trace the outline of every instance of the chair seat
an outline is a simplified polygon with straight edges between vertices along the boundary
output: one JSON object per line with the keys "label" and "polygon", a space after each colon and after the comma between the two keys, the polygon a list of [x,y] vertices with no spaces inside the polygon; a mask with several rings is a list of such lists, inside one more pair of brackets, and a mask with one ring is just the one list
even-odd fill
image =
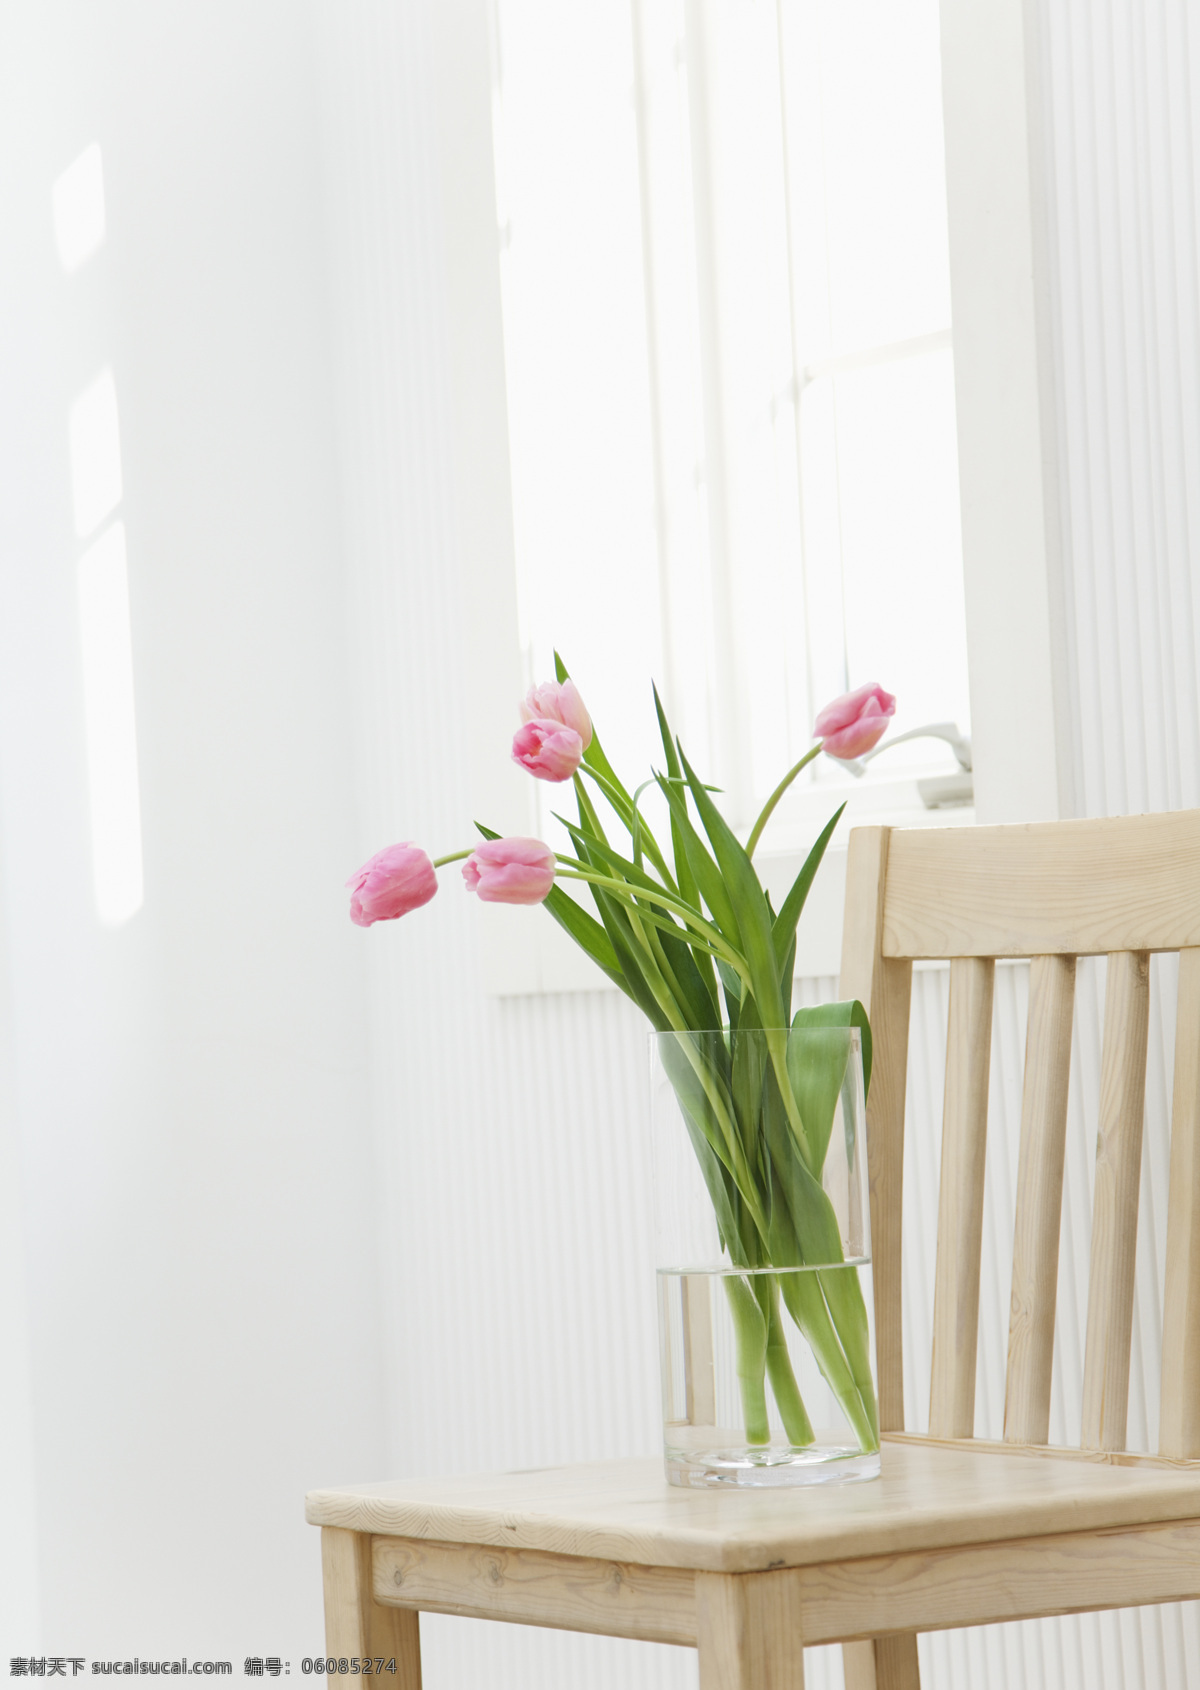
{"label": "chair seat", "polygon": [[884,1438],[881,1477],[871,1482],[782,1489],[685,1489],[667,1485],[658,1459],[612,1461],[495,1475],[397,1481],[309,1492],[305,1516],[313,1524],[410,1539],[541,1551],[637,1565],[741,1573],[1061,1534],[1115,1530],[1153,1523],[1200,1519],[1200,1466],[1121,1465],[1067,1455]]}

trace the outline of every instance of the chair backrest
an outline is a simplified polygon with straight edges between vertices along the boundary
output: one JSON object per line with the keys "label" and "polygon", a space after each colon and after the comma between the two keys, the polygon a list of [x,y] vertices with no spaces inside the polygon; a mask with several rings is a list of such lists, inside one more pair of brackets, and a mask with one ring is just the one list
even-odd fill
{"label": "chair backrest", "polygon": [[1076,959],[1083,954],[1108,956],[1083,1393],[1082,1446],[1111,1452],[1125,1448],[1148,1025],[1150,952],[1180,952],[1168,1222],[1159,1454],[1178,1459],[1200,1457],[1200,812],[1002,827],[919,829],[859,828],[850,834],[841,993],[864,1001],[873,1028],[875,1063],[867,1114],[881,1427],[902,1430],[901,1206],[906,1067],[913,960],[948,959],[950,998],[935,1290],[930,1435],[949,1439],[973,1436],[993,981],[996,958],[1029,958],[1031,970],[1016,1202],[1004,1437],[1015,1444],[1047,1442]]}

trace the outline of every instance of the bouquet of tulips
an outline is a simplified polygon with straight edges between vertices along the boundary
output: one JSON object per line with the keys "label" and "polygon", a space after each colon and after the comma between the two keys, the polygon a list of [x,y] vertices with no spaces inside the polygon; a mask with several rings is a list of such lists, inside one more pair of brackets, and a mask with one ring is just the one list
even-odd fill
{"label": "bouquet of tulips", "polygon": [[[402,916],[435,896],[438,867],[460,860],[466,887],[484,901],[545,905],[551,915],[666,1038],[659,1041],[732,1267],[760,1271],[726,1277],[747,1441],[768,1442],[765,1382],[768,1378],[790,1443],[804,1447],[814,1436],[788,1354],[780,1301],[804,1335],[863,1450],[879,1447],[866,1312],[856,1272],[844,1262],[838,1222],[820,1179],[848,1057],[847,1027],[860,1029],[865,1084],[870,1082],[870,1029],[861,1003],[836,1003],[790,1012],[797,923],[842,808],[823,829],[777,912],[759,881],[752,858],[768,818],[800,771],[822,752],[847,761],[876,745],[894,711],[895,699],[873,682],[833,702],[816,719],[813,745],[777,785],[742,844],[686,757],[654,692],[664,765],[631,793],[605,755],[578,690],[558,658],[557,681],[529,689],[512,755],[535,778],[574,785],[577,818],[560,817],[575,850],[560,854],[538,839],[500,837],[480,826],[484,842],[434,860],[412,843],[394,845],[372,857],[351,881],[351,918],[362,926]],[[649,786],[661,792],[669,819],[670,838],[660,843],[641,811],[640,798]],[[556,882],[581,881],[592,889],[594,917]],[[769,1273],[810,1266],[824,1271]]]}

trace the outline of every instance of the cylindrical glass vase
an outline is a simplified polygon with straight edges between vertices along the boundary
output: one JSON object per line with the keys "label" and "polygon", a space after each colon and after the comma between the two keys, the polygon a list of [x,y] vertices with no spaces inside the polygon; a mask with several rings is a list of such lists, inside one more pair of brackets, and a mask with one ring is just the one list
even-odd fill
{"label": "cylindrical glass vase", "polygon": [[879,1470],[862,1051],[859,1029],[842,1025],[810,1025],[788,1029],[655,1034],[651,1038],[654,1166],[665,1458],[668,1481],[683,1486],[785,1486],[873,1478]]}

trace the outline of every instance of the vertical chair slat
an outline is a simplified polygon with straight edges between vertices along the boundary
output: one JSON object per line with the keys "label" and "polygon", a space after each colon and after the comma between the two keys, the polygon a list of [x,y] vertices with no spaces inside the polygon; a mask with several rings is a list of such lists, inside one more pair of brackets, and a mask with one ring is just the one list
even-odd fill
{"label": "vertical chair slat", "polygon": [[920,1690],[919,1665],[916,1634],[900,1632],[843,1645],[843,1670],[845,1690]]}
{"label": "vertical chair slat", "polygon": [[1144,952],[1119,952],[1108,958],[1086,1340],[1083,1388],[1082,1447],[1106,1450],[1125,1448],[1138,1209],[1149,1015],[1149,955]]}
{"label": "vertical chair slat", "polygon": [[904,1424],[901,1307],[901,1221],[904,1119],[912,961],[883,958],[881,946],[890,829],[884,827],[856,828],[850,835],[840,991],[843,998],[858,998],[867,1010],[873,1037],[874,1071],[867,1103],[868,1154],[880,1431],[901,1430]]}
{"label": "vertical chair slat", "polygon": [[971,957],[952,960],[935,1284],[930,1431],[935,1436],[959,1438],[973,1436],[987,1115],[995,961]]}
{"label": "vertical chair slat", "polygon": [[1051,954],[1032,958],[1016,1207],[1004,1431],[1006,1441],[1041,1444],[1048,1440],[1050,1395],[1076,958]]}
{"label": "vertical chair slat", "polygon": [[1191,948],[1180,951],[1164,1305],[1159,1454],[1179,1459],[1200,1458],[1200,949]]}

